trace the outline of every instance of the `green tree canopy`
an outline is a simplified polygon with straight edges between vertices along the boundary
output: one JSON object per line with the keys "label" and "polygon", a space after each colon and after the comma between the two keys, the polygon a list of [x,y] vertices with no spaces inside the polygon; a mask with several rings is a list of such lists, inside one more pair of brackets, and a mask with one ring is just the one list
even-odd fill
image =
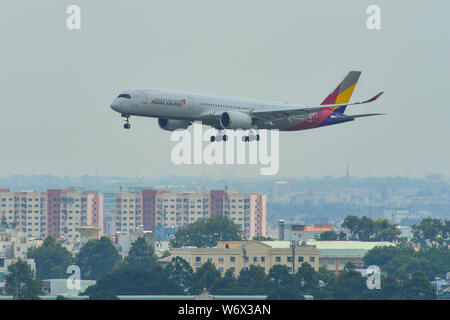
{"label": "green tree canopy", "polygon": [[18,261],[12,264],[8,268],[8,273],[5,277],[5,281],[6,281],[4,289],[6,295],[9,295],[13,296],[13,299],[20,300],[35,300],[39,299],[38,295],[42,294],[42,281],[38,278],[34,278],[34,273],[31,268],[26,261],[19,258]]}
{"label": "green tree canopy", "polygon": [[221,273],[216,268],[214,264],[210,262],[206,262],[196,271],[193,277],[192,282],[192,286],[190,290],[191,294],[198,294],[202,293],[205,288],[210,292],[213,285],[216,280],[221,278]]}
{"label": "green tree canopy", "polygon": [[36,266],[36,273],[39,278],[44,279],[62,279],[67,277],[67,272],[66,274],[67,267],[73,263],[73,257],[71,253],[58,242],[56,240],[53,236],[48,236],[44,241],[42,245],[38,247],[33,247],[28,250],[27,257],[35,260]]}
{"label": "green tree canopy", "polygon": [[360,218],[356,216],[350,215],[346,217],[341,225],[341,227],[348,229],[350,232],[350,239],[354,240],[367,241],[391,241],[391,242],[400,240],[401,231],[397,229],[397,226],[386,219],[378,219],[375,221],[365,216]]}
{"label": "green tree canopy", "polygon": [[88,287],[82,295],[88,295],[92,299],[105,299],[105,297],[114,298],[114,296],[123,295],[179,295],[184,293],[182,288],[172,279],[170,279],[165,271],[159,266],[155,266],[151,269],[141,269],[117,268],[100,278],[95,285]]}
{"label": "green tree canopy", "polygon": [[445,220],[443,223],[440,219],[426,218],[421,221],[420,225],[413,225],[412,228],[413,238],[413,242],[423,248],[432,247],[437,247],[446,245],[450,244],[449,240],[450,236],[450,220]]}
{"label": "green tree canopy", "polygon": [[154,255],[154,250],[152,246],[148,245],[144,238],[145,237],[140,237],[134,242],[133,242],[131,247],[126,258],[124,259],[123,263],[125,267],[132,269],[149,269],[153,267],[156,263],[156,258]]}
{"label": "green tree canopy", "polygon": [[183,288],[184,291],[188,291],[192,285],[192,281],[194,273],[192,268],[187,261],[177,256],[178,257],[173,257],[171,262],[166,266],[165,271],[167,272],[169,279],[173,279],[179,286]]}
{"label": "green tree canopy", "polygon": [[214,216],[207,219],[202,219],[182,227],[174,234],[174,239],[170,239],[171,247],[191,246],[202,247],[213,247],[217,245],[217,241],[225,241],[240,240],[242,239],[240,226],[231,221],[229,218],[222,216]]}
{"label": "green tree canopy", "polygon": [[100,239],[90,240],[81,248],[76,258],[76,264],[80,267],[82,279],[96,280],[114,269],[121,261],[121,257],[117,249],[110,240],[108,237],[101,237]]}
{"label": "green tree canopy", "polygon": [[336,232],[332,230],[330,231],[326,231],[320,234],[319,236],[319,240],[322,241],[334,241],[339,239],[339,234]]}

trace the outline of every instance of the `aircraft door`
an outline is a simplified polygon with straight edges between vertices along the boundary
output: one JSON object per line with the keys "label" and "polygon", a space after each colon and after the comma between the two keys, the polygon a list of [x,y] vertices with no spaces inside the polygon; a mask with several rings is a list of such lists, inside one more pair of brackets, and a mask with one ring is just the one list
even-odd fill
{"label": "aircraft door", "polygon": [[142,104],[146,105],[147,103],[148,105],[149,98],[147,93],[143,92],[141,94],[141,98]]}

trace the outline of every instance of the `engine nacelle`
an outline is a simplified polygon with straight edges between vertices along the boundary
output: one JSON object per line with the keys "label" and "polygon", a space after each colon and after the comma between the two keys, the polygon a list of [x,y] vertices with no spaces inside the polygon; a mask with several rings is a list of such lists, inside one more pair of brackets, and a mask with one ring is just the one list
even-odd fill
{"label": "engine nacelle", "polygon": [[158,124],[161,129],[168,131],[182,130],[187,129],[191,122],[183,120],[167,119],[162,119],[158,118]]}
{"label": "engine nacelle", "polygon": [[222,114],[220,120],[220,124],[223,129],[240,129],[247,130],[251,128],[252,122],[252,118],[247,114],[239,112],[231,111],[227,111]]}

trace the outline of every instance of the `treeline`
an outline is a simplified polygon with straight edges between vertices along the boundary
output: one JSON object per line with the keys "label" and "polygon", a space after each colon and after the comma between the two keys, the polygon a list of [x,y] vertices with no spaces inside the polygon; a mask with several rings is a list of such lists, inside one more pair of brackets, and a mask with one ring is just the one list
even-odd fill
{"label": "treeline", "polygon": [[[15,264],[9,266],[4,293],[19,299],[32,299],[42,294],[40,279],[64,279],[68,277],[66,270],[69,265],[76,264],[81,268],[81,279],[97,280],[96,285],[88,288],[84,293],[92,299],[114,299],[118,295],[180,295],[201,293],[205,288],[213,294],[248,295],[266,295],[271,299],[302,299],[306,295],[311,295],[316,299],[435,299],[434,290],[430,283],[436,276],[443,277],[450,268],[450,257],[448,245],[448,220],[442,222],[438,219],[424,219],[421,224],[413,227],[414,236],[413,242],[420,244],[420,249],[414,249],[412,243],[399,241],[395,247],[377,247],[367,252],[363,259],[365,266],[376,265],[380,267],[383,274],[381,278],[381,290],[368,290],[365,279],[350,263],[337,276],[323,268],[317,271],[304,262],[295,274],[291,274],[287,266],[275,265],[266,276],[262,267],[254,266],[242,270],[235,277],[229,269],[222,275],[212,263],[206,263],[195,273],[188,263],[179,257],[175,257],[165,268],[159,263],[152,247],[142,237],[133,243],[127,256],[123,259],[109,238],[105,237],[87,242],[75,257],[54,238],[49,235],[40,247],[28,249],[27,257],[36,260],[36,279],[27,263],[20,260]],[[183,239],[187,239],[189,245],[214,246],[220,240],[237,240],[242,238],[240,232],[229,219],[217,217],[179,229],[181,237],[176,236],[173,242],[180,246],[186,244]],[[356,221],[349,218],[346,224],[354,238],[378,239],[378,235],[385,232],[379,227],[369,228],[370,232],[360,227],[355,227],[349,222]],[[378,225],[386,225],[386,230],[391,230],[392,226],[381,221]],[[361,226],[370,225],[367,220],[358,220],[363,222]],[[192,232],[198,232],[197,238],[190,236]]]}
{"label": "treeline", "polygon": [[426,218],[422,220],[420,224],[411,226],[413,237],[409,240],[405,237],[401,237],[401,232],[395,224],[386,219],[380,219],[374,220],[365,216],[361,217],[349,215],[344,220],[341,225],[347,232],[326,231],[320,234],[319,240],[346,240],[369,241],[385,241],[397,243],[409,243],[414,246],[426,250],[430,248],[444,247],[450,245],[450,220],[441,221],[440,219]]}

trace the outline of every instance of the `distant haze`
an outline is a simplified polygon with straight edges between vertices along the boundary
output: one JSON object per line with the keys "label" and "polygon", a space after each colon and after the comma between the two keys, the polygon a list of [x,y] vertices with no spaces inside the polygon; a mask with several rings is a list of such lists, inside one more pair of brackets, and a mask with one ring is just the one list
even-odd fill
{"label": "distant haze", "polygon": [[[161,1],[51,0],[43,1],[3,0],[0,12],[0,86],[1,90],[0,161],[0,177],[15,174],[53,174],[59,176],[77,176],[88,175],[157,177],[172,175],[258,177],[260,166],[175,166],[170,161],[170,133],[159,129],[156,119],[131,118],[132,130],[124,131],[121,117],[110,109],[110,102],[124,89],[151,87],[317,105],[337,86],[350,69],[363,71],[351,101],[366,99],[383,90],[385,94],[374,104],[346,108],[349,114],[382,112],[388,115],[357,120],[349,123],[306,131],[280,133],[280,177],[345,175],[348,162],[352,176],[422,176],[435,172],[450,176],[450,107],[448,98],[450,78],[449,1],[414,2],[410,1],[290,1],[232,0],[226,1],[192,0]],[[381,31],[371,31],[366,28],[366,8],[374,3],[381,8]],[[66,8],[73,3],[81,7],[81,30],[68,30]]]}

